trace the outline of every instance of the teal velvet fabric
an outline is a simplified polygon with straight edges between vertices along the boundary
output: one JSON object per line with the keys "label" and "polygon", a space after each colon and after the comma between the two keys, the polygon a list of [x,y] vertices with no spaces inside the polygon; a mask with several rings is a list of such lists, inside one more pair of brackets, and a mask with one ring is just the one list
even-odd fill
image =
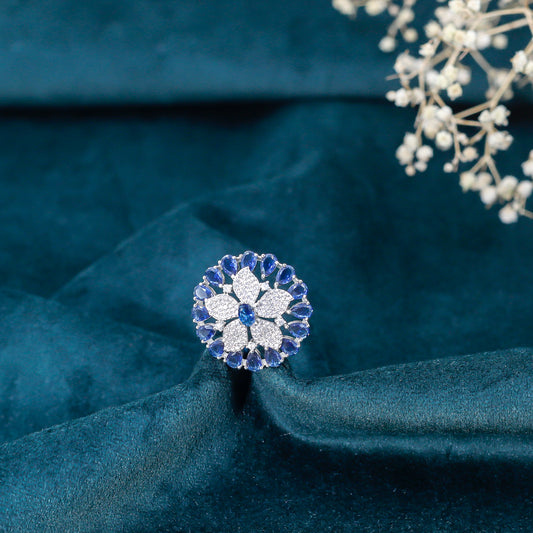
{"label": "teal velvet fabric", "polygon": [[[136,3],[131,12],[119,2],[96,2],[79,13],[72,3],[56,1],[46,14],[57,23],[29,33],[28,43],[58,26],[59,36],[68,33],[63,20],[87,21],[88,32],[71,38],[102,60],[94,21],[118,10],[124,19],[148,25],[146,10],[168,8],[167,27],[159,17],[147,37],[131,22],[113,36],[128,43],[109,62],[144,47],[171,26],[183,42],[212,51],[199,59],[188,48],[172,58],[189,77],[182,85],[174,78],[132,77],[129,90],[125,71],[84,72],[77,86],[56,80],[58,90],[46,85],[39,69],[16,97],[25,102],[146,101],[211,97],[212,102],[160,107],[36,108],[4,110],[0,122],[0,486],[0,531],[254,531],[528,531],[533,517],[533,391],[532,222],[505,226],[472,195],[462,195],[455,176],[443,174],[438,163],[418,178],[405,177],[393,154],[412,118],[410,110],[398,110],[379,98],[383,60],[363,77],[360,73],[370,65],[378,29],[363,21],[362,33],[318,0],[299,18],[300,7],[292,3],[251,7],[216,3],[212,13],[201,3]],[[314,311],[310,337],[282,367],[253,374],[231,370],[203,351],[191,321],[192,289],[207,268],[224,255],[249,249],[274,253],[308,283]],[[513,108],[517,153],[526,154],[533,143],[530,107]],[[70,55],[63,39],[47,37],[63,52],[54,72],[70,76],[78,47]],[[45,8],[12,4],[13,29]],[[296,58],[317,59],[305,86]],[[2,97],[11,100],[7,85],[23,82],[0,77]],[[230,22],[226,33],[217,25],[222,12]],[[502,165],[518,165],[514,154],[504,155]],[[295,21],[291,42],[282,21]],[[264,44],[242,52],[252,36]],[[312,88],[320,98],[298,98]],[[342,48],[353,40],[360,54]],[[217,102],[220,94],[240,102]],[[228,51],[215,47],[227,37]],[[185,21],[198,40],[183,31]],[[265,71],[256,79],[252,65]],[[199,72],[211,73],[209,85]],[[273,43],[287,43],[283,53]],[[225,60],[212,67],[218,53]]]}

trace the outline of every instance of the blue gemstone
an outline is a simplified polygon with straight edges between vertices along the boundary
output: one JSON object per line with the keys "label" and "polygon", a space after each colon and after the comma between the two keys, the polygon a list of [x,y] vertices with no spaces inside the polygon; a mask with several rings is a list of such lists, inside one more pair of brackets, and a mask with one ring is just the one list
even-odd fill
{"label": "blue gemstone", "polygon": [[301,322],[292,322],[288,324],[288,329],[290,333],[294,336],[298,338],[304,338],[309,335],[309,328],[305,323]]}
{"label": "blue gemstone", "polygon": [[288,283],[293,279],[295,272],[294,273],[294,268],[291,266],[285,266],[280,269],[276,277],[276,282],[280,285],[284,285]]}
{"label": "blue gemstone", "polygon": [[213,296],[214,292],[211,288],[205,285],[199,284],[201,285],[197,285],[194,291],[194,295],[197,299],[202,300],[206,299]]}
{"label": "blue gemstone", "polygon": [[286,337],[282,339],[281,350],[286,354],[290,356],[295,354],[298,352],[299,348],[298,344],[293,339]]}
{"label": "blue gemstone", "polygon": [[206,320],[210,316],[206,308],[205,307],[197,305],[193,307],[192,312],[192,316],[194,320],[200,322]]}
{"label": "blue gemstone", "polygon": [[300,319],[308,318],[312,315],[313,311],[313,309],[311,305],[303,303],[301,303],[294,305],[290,310],[291,314]]}
{"label": "blue gemstone", "polygon": [[247,326],[251,326],[255,321],[255,313],[251,305],[247,304],[242,304],[239,306],[238,315],[240,320],[243,325]]}
{"label": "blue gemstone", "polygon": [[230,276],[235,275],[237,272],[238,264],[237,266],[237,261],[235,257],[231,255],[225,255],[221,260],[221,265],[225,273],[229,275]]}
{"label": "blue gemstone", "polygon": [[272,254],[267,254],[264,258],[261,263],[261,272],[263,277],[268,277],[275,270],[276,266],[277,258]]}
{"label": "blue gemstone", "polygon": [[253,351],[248,354],[246,361],[246,368],[249,370],[254,372],[260,370],[262,367],[262,363],[260,355],[257,352]]}
{"label": "blue gemstone", "polygon": [[217,357],[217,358],[223,355],[224,351],[224,345],[222,339],[218,339],[216,340],[210,344],[208,349],[210,353],[213,357]]}
{"label": "blue gemstone", "polygon": [[308,289],[305,283],[296,283],[289,288],[288,291],[294,299],[300,299],[307,294],[308,290]]}
{"label": "blue gemstone", "polygon": [[208,325],[203,325],[198,327],[196,331],[197,335],[201,340],[206,341],[210,339],[214,336],[215,332],[215,330],[212,326]]}
{"label": "blue gemstone", "polygon": [[232,368],[238,368],[241,366],[243,358],[242,357],[242,353],[240,352],[232,352],[227,355],[226,361],[227,365],[231,367]]}
{"label": "blue gemstone", "polygon": [[220,286],[224,283],[224,276],[220,269],[215,267],[211,267],[206,271],[205,275],[209,283]]}
{"label": "blue gemstone", "polygon": [[248,251],[243,254],[243,255],[241,259],[241,264],[242,268],[248,267],[251,271],[253,271],[257,263],[257,256],[254,252]]}
{"label": "blue gemstone", "polygon": [[264,357],[266,362],[269,367],[275,367],[279,366],[282,361],[282,358],[279,352],[271,348],[267,348],[265,351]]}

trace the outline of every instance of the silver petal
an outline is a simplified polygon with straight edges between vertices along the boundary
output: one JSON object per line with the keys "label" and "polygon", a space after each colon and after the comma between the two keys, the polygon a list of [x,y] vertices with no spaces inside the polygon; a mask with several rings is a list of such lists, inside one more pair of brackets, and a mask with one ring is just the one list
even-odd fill
{"label": "silver petal", "polygon": [[220,294],[205,300],[205,306],[210,315],[217,320],[226,320],[237,317],[239,304],[233,297],[227,294]]}
{"label": "silver petal", "polygon": [[248,343],[248,334],[247,327],[242,324],[239,320],[233,320],[226,325],[223,332],[223,342],[225,351],[230,352],[242,350]]}
{"label": "silver petal", "polygon": [[282,343],[282,333],[279,327],[277,327],[275,323],[259,319],[251,326],[251,331],[254,342],[266,348],[279,349]]}
{"label": "silver petal", "polygon": [[287,291],[280,289],[273,289],[264,294],[257,304],[255,310],[258,316],[266,318],[277,318],[286,312],[288,305],[293,298]]}
{"label": "silver petal", "polygon": [[260,292],[260,285],[259,281],[253,273],[247,267],[240,270],[233,279],[233,291],[242,303],[254,304]]}

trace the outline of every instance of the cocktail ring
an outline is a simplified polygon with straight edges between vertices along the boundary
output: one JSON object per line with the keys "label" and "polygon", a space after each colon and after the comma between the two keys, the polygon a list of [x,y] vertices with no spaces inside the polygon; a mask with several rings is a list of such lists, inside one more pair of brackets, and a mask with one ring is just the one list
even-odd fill
{"label": "cocktail ring", "polygon": [[245,368],[254,372],[266,367],[277,367],[288,357],[298,352],[302,340],[309,335],[309,319],[313,310],[307,298],[307,285],[297,278],[293,267],[279,262],[273,254],[258,254],[248,251],[238,256],[226,255],[214,266],[207,269],[201,283],[195,287],[192,313],[197,335],[215,358],[220,359],[233,368]]}

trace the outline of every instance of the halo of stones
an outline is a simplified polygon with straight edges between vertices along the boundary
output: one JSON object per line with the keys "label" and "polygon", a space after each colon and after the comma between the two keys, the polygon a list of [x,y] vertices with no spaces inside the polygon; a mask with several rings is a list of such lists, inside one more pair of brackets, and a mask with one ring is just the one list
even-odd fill
{"label": "halo of stones", "polygon": [[[237,256],[227,255],[220,259],[217,264],[207,269],[200,284],[194,289],[194,305],[192,311],[193,320],[196,325],[196,334],[214,357],[224,362],[233,368],[244,368],[254,372],[267,367],[277,367],[288,357],[298,352],[301,342],[309,333],[309,319],[313,310],[307,297],[307,287],[303,281],[296,277],[293,267],[278,261],[274,254],[258,254],[249,250]],[[280,329],[283,335],[275,342],[265,346],[255,342],[247,327],[248,342],[245,348],[238,351],[227,351],[224,346],[223,332],[229,320],[216,321],[210,314],[206,305],[207,300],[221,294],[231,295],[238,301],[233,289],[233,282],[238,272],[247,268],[259,281],[259,300],[270,291],[281,289],[289,294],[291,298],[284,312],[276,318],[261,319],[262,323],[266,320]],[[241,316],[243,312],[250,311],[250,305],[241,304],[238,318],[233,317],[231,321],[237,320],[248,326],[247,315]]]}

